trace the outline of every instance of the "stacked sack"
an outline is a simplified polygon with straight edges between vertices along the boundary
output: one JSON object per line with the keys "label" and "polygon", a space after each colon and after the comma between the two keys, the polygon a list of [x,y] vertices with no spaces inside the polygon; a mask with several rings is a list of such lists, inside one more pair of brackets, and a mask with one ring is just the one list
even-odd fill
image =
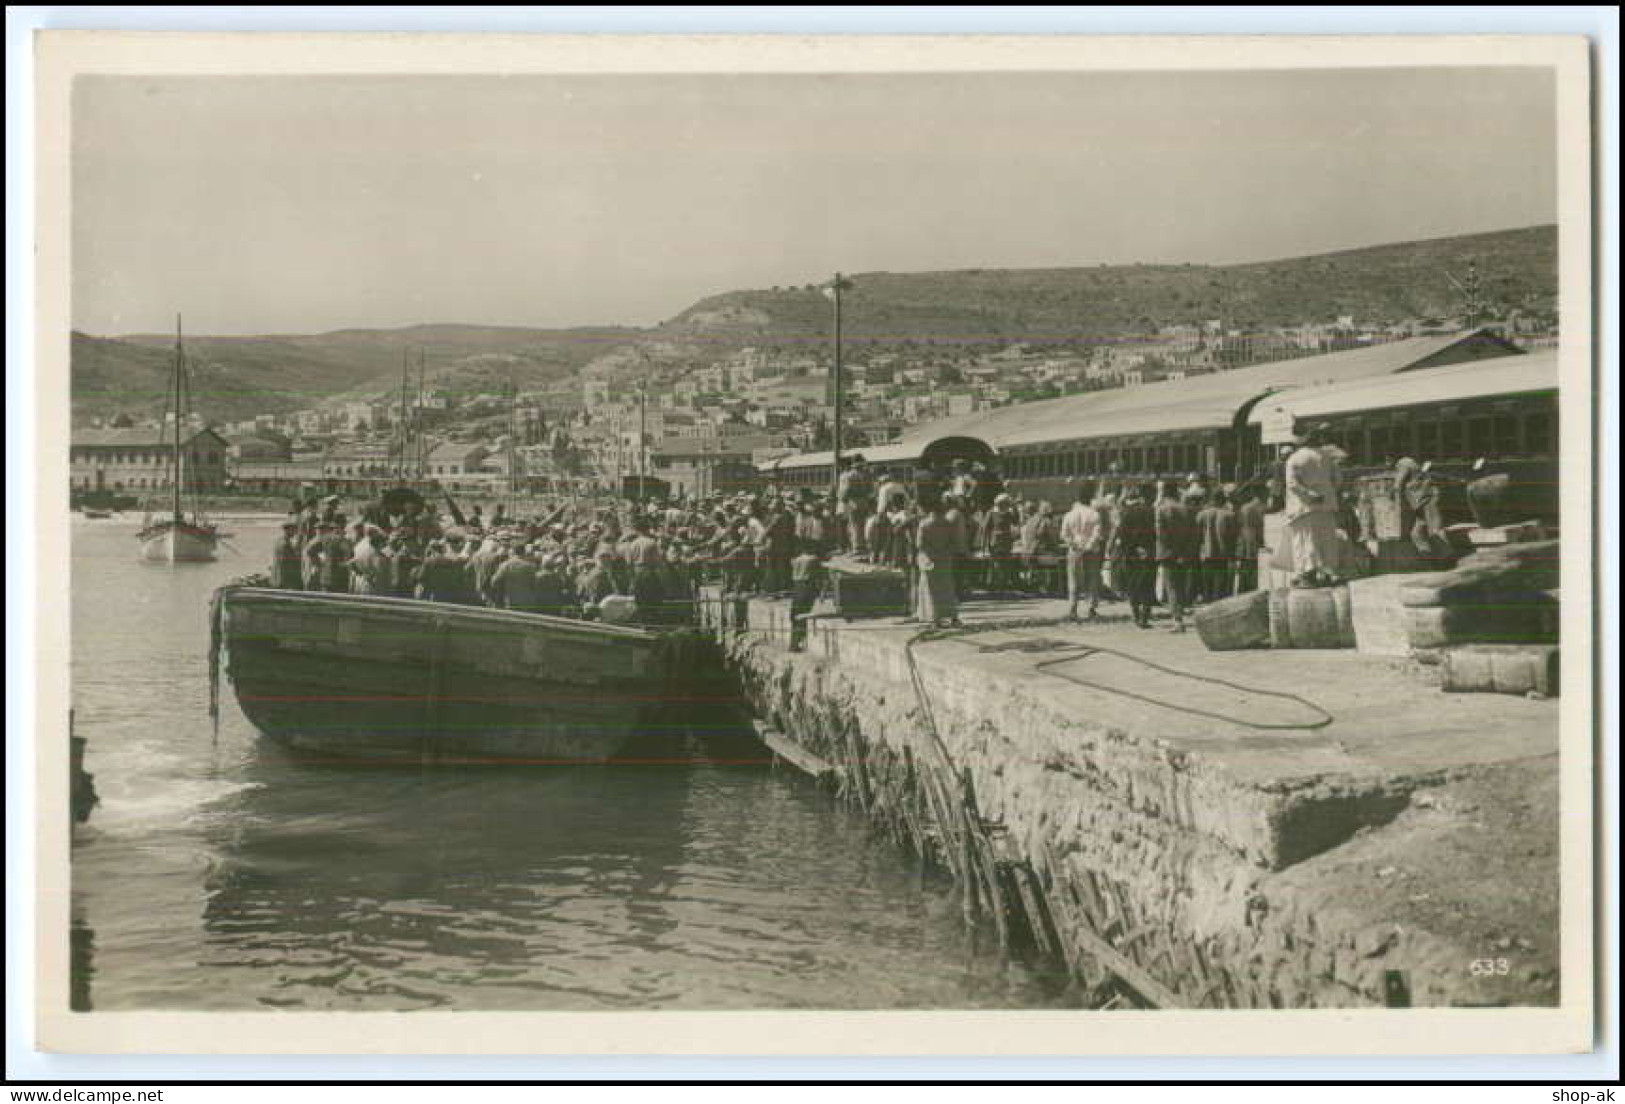
{"label": "stacked sack", "polygon": [[1412,651],[1440,650],[1446,690],[1555,694],[1558,628],[1559,542],[1552,540],[1488,547],[1465,557],[1452,571],[1416,577],[1399,589]]}

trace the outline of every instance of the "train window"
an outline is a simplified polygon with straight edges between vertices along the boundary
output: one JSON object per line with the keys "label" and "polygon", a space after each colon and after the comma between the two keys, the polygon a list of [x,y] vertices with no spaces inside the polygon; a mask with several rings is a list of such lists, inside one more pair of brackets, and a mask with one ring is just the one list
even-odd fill
{"label": "train window", "polygon": [[1389,441],[1390,459],[1396,460],[1400,457],[1414,455],[1415,450],[1414,441],[1414,425],[1406,418],[1395,422],[1391,428]]}
{"label": "train window", "polygon": [[1415,422],[1414,429],[1415,437],[1413,457],[1417,459],[1427,459],[1440,455],[1439,434],[1439,423],[1435,421]]}
{"label": "train window", "polygon": [[1464,426],[1461,421],[1453,418],[1444,420],[1439,423],[1439,436],[1438,457],[1447,459],[1460,457],[1464,450]]}
{"label": "train window", "polygon": [[1355,456],[1356,461],[1374,464],[1385,463],[1392,459],[1390,431],[1388,426],[1372,426],[1366,434],[1366,446],[1362,451],[1363,455]]}
{"label": "train window", "polygon": [[1470,420],[1468,424],[1468,452],[1473,457],[1487,456],[1493,449],[1491,419],[1487,417],[1478,417]]}
{"label": "train window", "polygon": [[1494,418],[1494,451],[1498,456],[1507,457],[1520,455],[1519,425],[1517,417],[1509,413],[1499,414]]}
{"label": "train window", "polygon": [[1541,411],[1527,414],[1524,419],[1525,454],[1530,456],[1549,454],[1554,451],[1552,436],[1552,418],[1549,412]]}

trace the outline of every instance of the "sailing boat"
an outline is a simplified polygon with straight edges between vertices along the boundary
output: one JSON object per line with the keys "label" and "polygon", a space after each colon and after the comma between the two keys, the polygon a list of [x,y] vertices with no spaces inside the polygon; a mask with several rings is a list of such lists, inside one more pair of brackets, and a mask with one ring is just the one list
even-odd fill
{"label": "sailing boat", "polygon": [[177,337],[170,409],[173,413],[173,451],[170,456],[168,473],[171,496],[169,516],[154,519],[150,511],[139,535],[142,560],[161,563],[208,562],[215,560],[220,537],[218,530],[195,507],[189,514],[184,507],[187,474],[183,438],[189,419],[189,397],[180,319],[177,315]]}

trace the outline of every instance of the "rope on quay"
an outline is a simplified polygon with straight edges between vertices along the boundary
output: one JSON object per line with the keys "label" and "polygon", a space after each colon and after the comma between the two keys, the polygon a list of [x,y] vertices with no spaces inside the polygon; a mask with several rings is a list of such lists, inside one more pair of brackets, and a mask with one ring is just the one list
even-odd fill
{"label": "rope on quay", "polygon": [[[1041,641],[1046,647],[1075,653],[1035,663],[1034,669],[1085,688],[1120,696],[1189,715],[1216,720],[1262,731],[1318,730],[1333,723],[1336,717],[1323,707],[1296,694],[1259,688],[1215,677],[1175,669],[1120,649],[1081,642]],[[1262,721],[1215,712],[1089,680],[1052,669],[1097,654],[1106,654],[1147,667],[1158,672],[1245,693],[1295,703],[1318,715],[1319,719],[1308,722],[1279,723]],[[908,643],[911,668],[913,664],[912,648],[915,643],[951,639],[991,632],[1016,632],[1023,629],[1055,626],[1072,623],[1062,619],[1040,619],[1030,618],[985,623],[952,629],[932,629],[916,634]]]}

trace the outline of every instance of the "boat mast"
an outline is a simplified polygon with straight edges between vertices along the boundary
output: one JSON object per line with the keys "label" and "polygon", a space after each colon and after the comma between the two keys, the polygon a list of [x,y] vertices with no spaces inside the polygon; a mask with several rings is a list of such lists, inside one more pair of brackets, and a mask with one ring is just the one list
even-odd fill
{"label": "boat mast", "polygon": [[174,452],[172,460],[172,511],[174,524],[179,525],[182,519],[181,482],[183,473],[181,455],[182,422],[185,414],[185,402],[183,394],[183,364],[182,323],[181,315],[177,312],[176,332],[177,336],[174,378],[175,400],[175,415]]}

